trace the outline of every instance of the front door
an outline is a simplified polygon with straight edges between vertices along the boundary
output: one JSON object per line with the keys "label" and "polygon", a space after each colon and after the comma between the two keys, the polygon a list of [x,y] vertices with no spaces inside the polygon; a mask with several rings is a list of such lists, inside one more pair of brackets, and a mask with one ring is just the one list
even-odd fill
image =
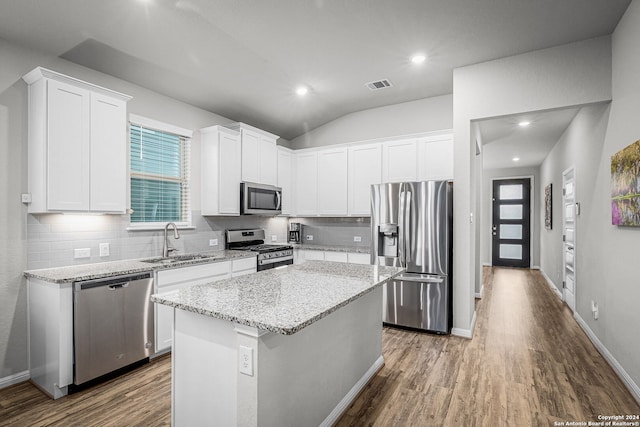
{"label": "front door", "polygon": [[496,266],[530,268],[530,204],[531,182],[530,178],[520,178],[516,179],[493,180],[492,265]]}

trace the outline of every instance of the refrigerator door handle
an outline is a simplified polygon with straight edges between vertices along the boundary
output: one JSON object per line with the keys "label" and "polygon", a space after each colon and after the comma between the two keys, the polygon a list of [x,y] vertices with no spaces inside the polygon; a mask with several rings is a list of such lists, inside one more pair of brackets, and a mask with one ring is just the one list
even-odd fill
{"label": "refrigerator door handle", "polygon": [[402,267],[406,267],[405,250],[405,230],[406,226],[405,219],[405,204],[406,194],[403,190],[405,184],[401,183],[400,187],[399,198],[398,225],[398,258]]}

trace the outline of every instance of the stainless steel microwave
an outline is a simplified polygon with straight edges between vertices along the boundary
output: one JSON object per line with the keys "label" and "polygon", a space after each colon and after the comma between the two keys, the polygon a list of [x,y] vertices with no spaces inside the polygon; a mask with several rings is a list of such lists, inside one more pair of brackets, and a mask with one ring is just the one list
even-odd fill
{"label": "stainless steel microwave", "polygon": [[282,188],[275,186],[246,182],[242,182],[240,190],[241,208],[241,214],[270,215],[276,215],[281,214]]}

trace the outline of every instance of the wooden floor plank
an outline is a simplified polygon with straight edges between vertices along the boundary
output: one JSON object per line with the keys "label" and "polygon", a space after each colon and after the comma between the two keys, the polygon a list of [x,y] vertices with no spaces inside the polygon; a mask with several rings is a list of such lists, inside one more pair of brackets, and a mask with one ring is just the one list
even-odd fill
{"label": "wooden floor plank", "polygon": [[[571,311],[551,291],[539,272],[529,270],[484,268],[484,297],[477,302],[476,329],[472,340],[451,336],[446,337],[391,328],[383,329],[383,352],[386,363],[338,421],[337,426],[549,426],[562,421],[595,421],[598,414],[640,414],[640,407],[573,318]],[[84,391],[53,401],[29,383],[22,383],[0,390],[0,426],[170,426],[171,386],[170,382],[171,356],[164,356],[130,373]]]}

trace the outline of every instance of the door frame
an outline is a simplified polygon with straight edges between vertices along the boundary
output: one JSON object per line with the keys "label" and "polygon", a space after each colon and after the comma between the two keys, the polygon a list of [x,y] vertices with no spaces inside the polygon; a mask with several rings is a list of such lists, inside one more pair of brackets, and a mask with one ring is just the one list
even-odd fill
{"label": "door frame", "polygon": [[[493,212],[493,189],[494,181],[498,180],[521,179],[530,179],[531,184],[530,199],[530,209],[529,246],[530,256],[528,269],[531,269],[533,265],[533,237],[535,206],[535,200],[534,191],[536,191],[535,179],[535,175],[519,175],[515,176],[495,177],[491,178],[490,190],[490,194],[488,198],[489,204],[489,212]],[[493,246],[492,228],[493,215],[491,215],[488,224],[488,228],[489,244],[490,248],[489,252],[491,265],[493,266]]]}
{"label": "door frame", "polygon": [[[577,270],[577,245],[578,235],[577,230],[579,213],[579,208],[577,200],[576,169],[575,165],[571,165],[561,173],[561,207],[562,211],[561,220],[561,239],[562,249],[561,253],[562,277],[562,288],[561,292],[562,296],[562,300],[572,313],[576,312],[578,275]],[[574,228],[573,255],[573,283],[573,307],[567,303],[566,284],[566,269],[565,246],[565,242],[564,238],[565,232],[565,196],[564,192],[565,184],[565,176],[571,172],[573,175],[574,190],[573,201],[575,208],[573,228]]]}

